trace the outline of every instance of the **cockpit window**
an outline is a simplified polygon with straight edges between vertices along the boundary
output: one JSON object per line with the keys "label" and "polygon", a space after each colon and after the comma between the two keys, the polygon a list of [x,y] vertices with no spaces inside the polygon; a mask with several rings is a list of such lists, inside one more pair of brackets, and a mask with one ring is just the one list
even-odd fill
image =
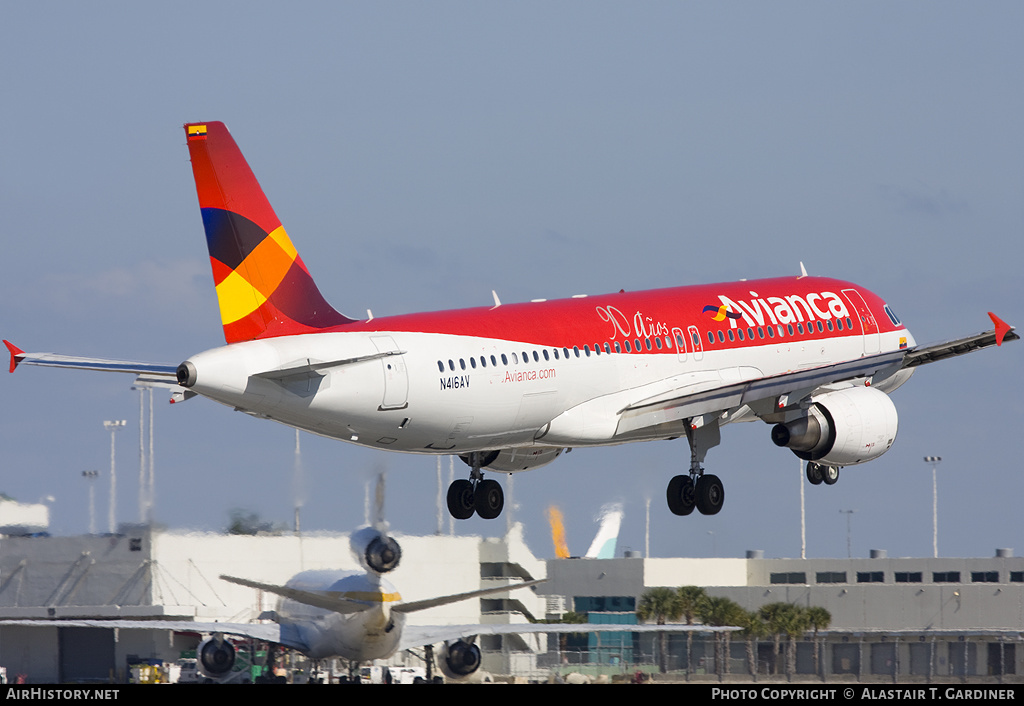
{"label": "cockpit window", "polygon": [[889,305],[885,305],[884,310],[891,322],[896,326],[902,325],[899,319],[892,310]]}

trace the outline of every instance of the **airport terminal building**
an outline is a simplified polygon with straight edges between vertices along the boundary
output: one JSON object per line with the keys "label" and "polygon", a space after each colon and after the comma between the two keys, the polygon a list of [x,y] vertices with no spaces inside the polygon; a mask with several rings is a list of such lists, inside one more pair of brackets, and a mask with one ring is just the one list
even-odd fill
{"label": "airport terminal building", "polygon": [[[710,595],[728,597],[749,611],[774,601],[824,607],[831,615],[831,626],[817,635],[805,634],[795,642],[795,658],[780,665],[771,635],[751,640],[736,632],[724,648],[708,633],[697,633],[688,645],[685,634],[671,635],[665,642],[637,633],[600,633],[564,637],[513,636],[480,638],[485,672],[534,679],[574,670],[615,675],[657,671],[663,666],[677,679],[751,680],[765,679],[869,681],[1020,681],[1024,671],[1024,560],[1005,549],[988,558],[888,558],[882,551],[861,559],[766,559],[754,552],[745,558],[641,558],[540,560],[526,547],[518,527],[505,537],[397,536],[403,551],[402,563],[388,578],[405,600],[417,600],[537,578],[549,579],[538,587],[411,613],[410,625],[518,623],[557,618],[568,611],[587,614],[591,623],[634,623],[639,599],[648,588],[699,585]],[[344,534],[257,536],[175,532],[125,525],[116,536],[0,537],[0,619],[54,620],[53,627],[0,626],[0,662],[12,681],[19,677],[31,683],[126,680],[129,664],[145,660],[175,661],[199,642],[200,634],[183,631],[60,627],[60,619],[102,619],[249,622],[274,609],[276,596],[219,580],[221,573],[279,585],[304,569],[360,569]],[[422,650],[394,655],[392,664],[422,665]]]}
{"label": "airport terminal building", "polygon": [[[747,558],[625,558],[605,560],[559,560],[547,562],[549,580],[542,590],[571,599],[570,609],[593,612],[626,615],[636,610],[636,600],[650,587],[702,586],[709,595],[730,598],[749,612],[776,601],[827,609],[832,623],[815,641],[810,632],[800,637],[790,678],[928,681],[991,678],[995,681],[1021,681],[1024,672],[1024,561],[1005,548],[989,558],[890,558],[878,549],[867,559],[764,559],[759,552],[749,552]],[[699,641],[688,661],[684,636],[671,636],[669,665],[691,670],[695,679],[704,675],[752,677],[744,635],[734,636],[727,658],[716,660],[712,645]],[[756,643],[756,670],[761,677],[786,671],[783,665],[776,667],[772,637],[763,635]]]}
{"label": "airport terminal building", "polygon": [[[145,526],[122,525],[118,534],[65,537],[0,537],[0,620],[54,620],[54,627],[0,626],[0,662],[13,682],[20,674],[31,683],[126,680],[128,664],[149,660],[173,662],[200,642],[199,633],[59,626],[60,619],[167,620],[205,622],[252,622],[276,608],[277,596],[220,580],[222,574],[280,585],[301,571],[315,569],[363,571],[351,552],[348,534],[324,534],[259,536],[161,531]],[[401,563],[387,578],[406,602],[481,589],[544,576],[545,564],[528,551],[516,529],[505,539],[443,536],[416,537],[394,534],[402,549]],[[521,622],[543,618],[546,600],[529,588],[517,592],[441,606],[408,615],[407,625],[478,624],[482,622]],[[515,655],[537,653],[539,639],[523,640],[516,637],[506,640],[506,651]],[[502,674],[511,669],[485,654],[484,667]],[[398,661],[417,662],[417,655],[403,654]]]}

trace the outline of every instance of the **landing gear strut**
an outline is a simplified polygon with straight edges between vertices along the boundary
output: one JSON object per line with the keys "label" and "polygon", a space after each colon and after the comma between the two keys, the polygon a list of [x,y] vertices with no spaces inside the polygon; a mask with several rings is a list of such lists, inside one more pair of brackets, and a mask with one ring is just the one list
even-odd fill
{"label": "landing gear strut", "polygon": [[724,503],[724,486],[717,476],[705,473],[701,465],[708,450],[720,442],[719,424],[717,418],[705,424],[701,419],[691,420],[687,427],[687,437],[691,451],[690,474],[674,476],[667,487],[667,500],[670,511],[674,514],[682,516],[691,514],[695,508],[702,514],[713,515],[720,511]]}
{"label": "landing gear strut", "polygon": [[450,514],[456,519],[468,519],[475,513],[483,519],[495,519],[501,514],[504,502],[502,487],[497,481],[483,478],[480,468],[493,459],[490,454],[475,452],[461,458],[472,467],[469,479],[460,479],[453,482],[449,487],[447,494],[447,503]]}

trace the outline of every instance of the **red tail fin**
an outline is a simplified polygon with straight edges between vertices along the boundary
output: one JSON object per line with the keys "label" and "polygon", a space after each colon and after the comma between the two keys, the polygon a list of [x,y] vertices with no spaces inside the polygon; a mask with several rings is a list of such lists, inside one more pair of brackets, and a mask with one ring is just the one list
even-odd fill
{"label": "red tail fin", "polygon": [[185,128],[226,340],[229,343],[318,331],[353,321],[334,310],[324,299],[294,247],[238,147],[223,122],[185,124]]}

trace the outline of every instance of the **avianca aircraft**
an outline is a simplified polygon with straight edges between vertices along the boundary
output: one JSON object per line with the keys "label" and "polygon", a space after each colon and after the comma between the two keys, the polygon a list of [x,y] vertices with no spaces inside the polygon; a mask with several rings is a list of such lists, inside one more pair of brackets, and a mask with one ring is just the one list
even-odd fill
{"label": "avianca aircraft", "polygon": [[201,395],[236,409],[311,432],[375,448],[413,453],[459,455],[470,467],[468,478],[455,481],[448,490],[448,508],[455,518],[497,518],[503,507],[503,488],[483,471],[512,473],[552,463],[566,448],[685,437],[691,450],[689,465],[667,483],[668,506],[677,515],[718,513],[724,502],[724,485],[702,467],[707,450],[719,444],[721,425],[758,419],[772,425],[771,439],[806,461],[809,482],[835,484],[840,468],[873,460],[887,451],[897,436],[897,414],[888,394],[907,381],[916,366],[1019,338],[1012,328],[990,313],[994,330],[921,348],[883,299],[857,284],[807,275],[513,304],[459,310],[353,320],[326,303],[226,127],[218,122],[185,124],[185,128],[227,345],[200,353],[175,367],[25,353],[9,343],[12,371],[18,363],[121,371],[174,380],[182,388],[171,401]]}

